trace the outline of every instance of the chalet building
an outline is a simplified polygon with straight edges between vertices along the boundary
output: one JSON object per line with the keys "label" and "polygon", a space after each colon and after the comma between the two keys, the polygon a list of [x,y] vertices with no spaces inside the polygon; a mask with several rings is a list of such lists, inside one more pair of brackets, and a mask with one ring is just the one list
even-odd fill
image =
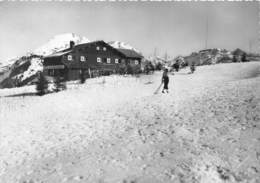
{"label": "chalet building", "polygon": [[125,66],[129,65],[141,68],[141,61],[143,57],[138,53],[133,50],[123,49],[116,49],[103,41],[98,41],[81,44],[75,46],[71,40],[70,44],[70,48],[61,51],[45,57],[43,62],[44,70],[45,75],[55,77],[59,76],[67,80],[76,80],[80,78],[83,73],[86,78],[93,77],[97,75],[104,74],[109,74],[117,72],[120,68],[124,68]]}

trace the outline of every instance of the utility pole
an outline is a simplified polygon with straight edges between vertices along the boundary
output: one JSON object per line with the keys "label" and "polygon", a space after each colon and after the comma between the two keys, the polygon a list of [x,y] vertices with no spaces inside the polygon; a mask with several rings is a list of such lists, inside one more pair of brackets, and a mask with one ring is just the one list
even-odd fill
{"label": "utility pole", "polygon": [[165,62],[167,62],[168,54],[167,56],[167,52],[166,50],[165,57]]}
{"label": "utility pole", "polygon": [[154,57],[158,56],[157,55],[157,48],[155,46],[154,53]]}
{"label": "utility pole", "polygon": [[[260,1],[258,1],[258,30],[260,30],[259,27],[260,29]],[[258,31],[258,49],[257,50],[259,55],[260,53],[260,31]]]}
{"label": "utility pole", "polygon": [[156,62],[157,62],[157,48],[155,46],[153,56],[153,61]]}
{"label": "utility pole", "polygon": [[208,31],[209,33],[208,28],[208,23],[209,25],[208,21],[209,17],[208,16],[209,5],[207,1],[206,3],[206,27],[204,28],[206,28],[205,32],[206,30],[205,34],[206,32],[205,39],[205,49],[209,48],[208,47]]}
{"label": "utility pole", "polygon": [[205,49],[209,48],[208,47],[208,12],[207,10],[206,19],[206,34],[205,45]]}
{"label": "utility pole", "polygon": [[252,42],[254,41],[250,40],[249,41],[249,53],[252,53]]}

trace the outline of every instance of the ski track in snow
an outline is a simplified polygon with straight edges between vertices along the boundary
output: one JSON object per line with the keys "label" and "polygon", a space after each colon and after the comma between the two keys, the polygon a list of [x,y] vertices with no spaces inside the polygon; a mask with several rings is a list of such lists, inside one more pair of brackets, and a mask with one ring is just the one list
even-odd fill
{"label": "ski track in snow", "polygon": [[141,183],[166,182],[199,182],[203,183],[220,182],[260,182],[260,79],[259,75],[260,63],[252,62],[250,63],[226,64],[198,67],[194,74],[187,74],[188,70],[184,70],[174,75],[170,75],[170,94],[151,95],[160,83],[161,73],[136,78],[116,76],[97,78],[88,80],[84,85],[69,83],[67,91],[46,95],[42,97],[33,96],[19,97],[3,97],[9,94],[17,94],[23,91],[29,92],[34,90],[33,86],[14,89],[8,89],[0,90],[0,119],[1,125],[0,142],[0,182],[10,183],[17,182],[21,183],[100,182]]}

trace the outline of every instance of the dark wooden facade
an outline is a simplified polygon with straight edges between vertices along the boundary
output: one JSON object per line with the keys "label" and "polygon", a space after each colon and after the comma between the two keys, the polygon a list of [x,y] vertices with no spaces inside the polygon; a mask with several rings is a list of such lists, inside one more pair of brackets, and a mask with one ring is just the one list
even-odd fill
{"label": "dark wooden facade", "polygon": [[82,73],[87,77],[94,77],[98,73],[109,73],[107,74],[115,73],[119,68],[129,64],[137,67],[141,67],[141,62],[142,56],[134,51],[130,50],[115,49],[108,44],[103,41],[96,41],[94,42],[87,43],[74,46],[72,43],[70,48],[53,54],[45,57],[43,65],[44,65],[44,72],[46,75],[55,77],[58,76],[62,77],[66,80],[75,80],[79,79]]}

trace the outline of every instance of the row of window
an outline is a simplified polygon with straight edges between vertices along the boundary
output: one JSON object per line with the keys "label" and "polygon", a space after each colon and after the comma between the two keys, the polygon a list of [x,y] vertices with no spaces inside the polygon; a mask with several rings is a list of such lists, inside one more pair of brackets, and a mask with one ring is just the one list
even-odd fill
{"label": "row of window", "polygon": [[[111,58],[103,58],[103,63],[105,63],[105,62],[109,64],[111,63]],[[100,63],[102,62],[102,59],[99,57],[97,57],[97,62]],[[115,58],[115,63],[118,64],[119,63],[119,59]]]}
{"label": "row of window", "polygon": [[[84,56],[80,56],[80,61],[84,62],[85,61],[88,59]],[[72,55],[68,55],[67,58],[68,61],[72,61],[73,60]]]}
{"label": "row of window", "polygon": [[[111,58],[103,58],[103,63],[105,63],[105,62],[109,64],[111,63]],[[80,61],[83,62],[87,60],[85,56],[80,56]],[[67,59],[69,60],[67,61],[72,61],[73,59],[72,60],[72,55],[68,55]],[[102,59],[99,57],[97,57],[97,62],[100,63],[102,62]],[[119,59],[117,58],[115,58],[115,63],[118,64],[119,63]],[[138,60],[135,60],[135,64],[138,65],[139,64]]]}
{"label": "row of window", "polygon": [[[110,63],[111,63],[111,58],[102,58],[104,59],[103,62]],[[83,62],[87,60],[88,59],[84,56],[80,56],[80,61]],[[69,60],[67,61],[72,61],[73,60],[72,55],[68,55],[67,59]],[[100,57],[97,57],[97,62],[102,62],[102,61]],[[115,58],[115,63],[118,64],[119,63],[119,59]]]}
{"label": "row of window", "polygon": [[[107,49],[108,48],[104,47],[97,46],[96,49],[97,51],[104,50],[102,51],[107,51]],[[83,50],[83,48],[79,48],[79,51],[82,52]],[[84,49],[86,50],[90,47],[85,47]]]}
{"label": "row of window", "polygon": [[[98,45],[96,48],[97,51],[101,50],[101,49]],[[103,51],[106,51],[108,49],[105,47],[103,47]]]}
{"label": "row of window", "polygon": [[[107,63],[110,64],[111,63],[111,59],[109,58],[103,58],[103,63]],[[99,57],[97,57],[97,62],[100,63],[102,62],[102,59]],[[116,64],[120,63],[119,59],[116,58],[115,61]],[[139,63],[139,61],[138,60],[134,60],[134,62],[137,66]]]}

